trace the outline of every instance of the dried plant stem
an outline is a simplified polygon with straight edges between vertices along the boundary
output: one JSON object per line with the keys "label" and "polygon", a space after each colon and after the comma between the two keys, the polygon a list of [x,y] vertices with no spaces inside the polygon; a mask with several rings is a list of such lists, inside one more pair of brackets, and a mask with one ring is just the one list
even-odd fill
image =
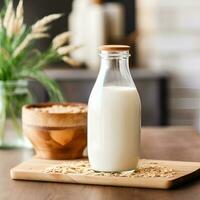
{"label": "dried plant stem", "polygon": [[73,59],[69,57],[65,56],[62,58],[63,61],[70,65],[74,67],[76,67],[80,66],[80,63]]}
{"label": "dried plant stem", "polygon": [[31,34],[27,35],[27,36],[24,40],[15,51],[13,55],[15,57],[19,55],[30,43],[32,40],[39,39],[47,37],[49,37],[49,36],[48,34],[40,33],[36,34],[38,33],[33,33],[35,34]]}
{"label": "dried plant stem", "polygon": [[23,26],[23,17],[19,18],[16,18],[14,24],[14,34],[17,35],[19,34]]}
{"label": "dried plant stem", "polygon": [[23,18],[24,14],[23,5],[23,0],[20,0],[16,10],[16,18],[18,19]]}
{"label": "dried plant stem", "polygon": [[45,27],[50,23],[59,18],[63,15],[61,14],[51,14],[53,15],[49,15],[45,17],[40,20],[39,20],[33,25],[32,26],[32,31],[34,32],[38,32],[38,29],[44,28]]}
{"label": "dried plant stem", "polygon": [[4,18],[3,22],[3,26],[6,28],[7,27],[11,16],[13,11],[13,3],[14,2],[10,1],[7,8]]}
{"label": "dried plant stem", "polygon": [[76,50],[76,49],[80,48],[80,45],[71,45],[67,46],[61,47],[57,49],[58,54],[62,56],[68,54],[72,51]]}
{"label": "dried plant stem", "polygon": [[32,30],[32,33],[43,33],[47,32],[50,28],[49,26],[43,26],[45,27],[40,27],[36,29]]}
{"label": "dried plant stem", "polygon": [[13,31],[14,29],[14,34],[17,35],[19,34],[21,29],[23,26],[24,16],[23,1],[24,0],[20,0],[16,10],[16,17],[14,22],[14,26]]}
{"label": "dried plant stem", "polygon": [[10,37],[12,37],[14,33],[15,23],[15,16],[14,12],[13,12],[9,20],[7,27],[7,33],[8,37],[12,38]]}
{"label": "dried plant stem", "polygon": [[62,33],[55,37],[52,42],[53,45],[52,46],[53,49],[56,49],[60,47],[66,43],[66,41],[67,43],[71,35],[71,32],[65,32],[63,33]]}

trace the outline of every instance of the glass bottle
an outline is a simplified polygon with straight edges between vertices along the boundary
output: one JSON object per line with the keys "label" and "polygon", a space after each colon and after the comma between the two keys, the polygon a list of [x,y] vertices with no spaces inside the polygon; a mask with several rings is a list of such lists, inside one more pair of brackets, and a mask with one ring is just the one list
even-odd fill
{"label": "glass bottle", "polygon": [[31,147],[30,143],[28,141],[24,136],[22,132],[21,121],[21,109],[23,105],[31,103],[33,100],[32,96],[28,88],[28,82],[25,80],[14,80],[12,81],[0,81],[0,149],[3,148],[12,148],[27,147],[27,148]]}
{"label": "glass bottle", "polygon": [[129,46],[121,45],[105,45],[100,47],[101,65],[97,79],[90,96],[88,106],[88,151],[89,161],[92,168],[97,171],[123,171],[136,169],[139,157],[140,136],[141,120],[141,107],[140,98],[130,73],[129,66]]}

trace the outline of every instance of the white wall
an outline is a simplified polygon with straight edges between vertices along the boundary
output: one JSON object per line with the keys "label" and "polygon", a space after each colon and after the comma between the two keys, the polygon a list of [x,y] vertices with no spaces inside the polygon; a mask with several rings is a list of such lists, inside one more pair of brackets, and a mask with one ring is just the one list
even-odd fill
{"label": "white wall", "polygon": [[200,1],[196,0],[137,0],[137,25],[139,36],[137,41],[138,47],[138,52],[140,65],[146,67],[156,70],[165,70],[171,73],[172,77],[170,88],[170,110],[171,116],[170,120],[171,124],[182,125],[194,125],[200,128],[200,51]]}

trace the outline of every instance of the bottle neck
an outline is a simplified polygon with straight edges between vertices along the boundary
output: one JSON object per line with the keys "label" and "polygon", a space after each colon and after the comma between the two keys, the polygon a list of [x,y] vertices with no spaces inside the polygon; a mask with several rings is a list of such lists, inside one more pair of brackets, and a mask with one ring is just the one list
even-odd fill
{"label": "bottle neck", "polygon": [[129,65],[129,56],[130,56],[128,51],[113,52],[101,51],[101,55],[100,53],[101,59],[101,66],[100,73],[101,75],[106,77],[106,82],[109,84],[117,85],[128,86],[134,85],[132,79],[130,72]]}
{"label": "bottle neck", "polygon": [[109,69],[114,70],[123,70],[123,68],[125,68],[129,69],[129,56],[130,56],[128,51],[116,52],[101,51],[100,55],[101,57],[101,67],[111,68]]}

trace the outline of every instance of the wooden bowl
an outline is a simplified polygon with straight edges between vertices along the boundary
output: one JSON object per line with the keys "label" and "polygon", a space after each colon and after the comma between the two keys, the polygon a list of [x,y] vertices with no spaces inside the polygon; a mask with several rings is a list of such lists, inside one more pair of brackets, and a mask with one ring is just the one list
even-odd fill
{"label": "wooden bowl", "polygon": [[85,104],[75,103],[43,103],[39,104],[25,105],[22,109],[22,114],[23,132],[29,139],[33,145],[36,152],[37,158],[50,159],[74,159],[83,157],[83,152],[87,144],[87,107]]}

